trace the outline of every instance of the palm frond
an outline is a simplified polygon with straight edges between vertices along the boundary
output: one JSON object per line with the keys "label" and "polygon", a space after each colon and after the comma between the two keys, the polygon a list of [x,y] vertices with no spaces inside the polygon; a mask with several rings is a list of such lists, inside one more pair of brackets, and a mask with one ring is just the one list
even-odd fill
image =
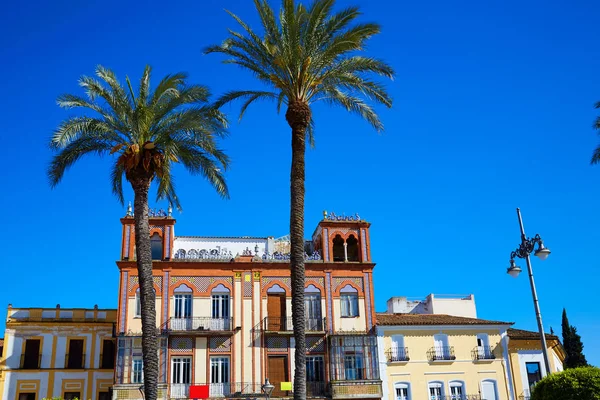
{"label": "palm frond", "polygon": [[83,137],[72,141],[62,149],[59,152],[52,160],[48,169],[48,174],[51,187],[55,187],[61,180],[65,171],[69,168],[78,160],[85,155],[92,153],[99,155],[107,154],[113,148],[112,143],[104,140],[91,137]]}
{"label": "palm frond", "polygon": [[590,163],[593,165],[600,163],[600,146],[599,146],[594,150]]}

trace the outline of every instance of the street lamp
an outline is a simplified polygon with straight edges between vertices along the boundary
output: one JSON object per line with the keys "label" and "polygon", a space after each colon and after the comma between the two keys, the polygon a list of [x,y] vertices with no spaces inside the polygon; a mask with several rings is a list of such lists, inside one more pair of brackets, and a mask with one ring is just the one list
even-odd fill
{"label": "street lamp", "polygon": [[266,395],[267,399],[270,399],[270,397],[275,387],[275,386],[270,383],[268,378],[267,377],[264,384],[263,384],[261,388],[262,392]]}
{"label": "street lamp", "polygon": [[[550,374],[550,367],[544,330],[534,280],[530,258],[530,254],[534,252],[534,255],[544,260],[551,254],[550,250],[544,246],[543,241],[538,233],[532,238],[527,238],[524,229],[520,209],[516,208],[520,226],[521,236],[521,244],[516,250],[511,253],[510,260],[510,266],[507,270],[508,274],[515,278],[519,275],[522,270],[515,262],[515,257],[526,259],[534,306],[538,327],[541,339],[543,357],[546,374]],[[536,243],[538,247],[534,250]]]}

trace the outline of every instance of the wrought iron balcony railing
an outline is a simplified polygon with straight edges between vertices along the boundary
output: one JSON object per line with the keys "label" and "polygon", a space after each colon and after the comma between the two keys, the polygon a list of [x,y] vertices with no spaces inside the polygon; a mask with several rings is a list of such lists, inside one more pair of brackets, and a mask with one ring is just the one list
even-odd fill
{"label": "wrought iron balcony railing", "polygon": [[20,368],[23,369],[39,369],[41,366],[41,362],[42,354],[26,357],[26,355],[22,353],[20,361]]}
{"label": "wrought iron balcony railing", "polygon": [[476,346],[472,351],[472,355],[474,360],[492,360],[496,358],[490,346]]}
{"label": "wrought iron balcony railing", "polygon": [[233,323],[231,317],[223,318],[201,317],[189,317],[181,318],[171,317],[163,326],[163,330],[166,330],[170,332],[211,332],[213,331],[224,332],[233,330]]}
{"label": "wrought iron balcony railing", "polygon": [[85,359],[86,355],[84,354],[78,357],[72,356],[74,357],[70,357],[68,352],[65,355],[65,364],[64,364],[66,369],[81,369],[85,368]]}
{"label": "wrought iron balcony railing", "polygon": [[454,346],[435,346],[428,350],[427,355],[429,361],[451,361],[456,359],[454,352]]}
{"label": "wrought iron balcony railing", "polygon": [[[265,317],[263,320],[263,331],[274,332],[293,332],[293,322],[291,317]],[[325,318],[308,318],[305,322],[305,328],[306,332],[323,332],[326,326],[325,322],[326,322]]]}
{"label": "wrought iron balcony railing", "polygon": [[[209,388],[209,398],[259,398],[264,396],[261,383],[244,383],[236,382],[234,383],[212,383],[208,384]],[[196,384],[190,383],[188,384],[169,384],[169,399],[188,399],[191,386]],[[307,398],[324,397],[328,394],[328,385],[324,382],[307,382]],[[204,382],[197,385],[206,385]],[[280,392],[277,387],[275,392]]]}
{"label": "wrought iron balcony railing", "polygon": [[462,394],[464,395],[440,395],[442,396],[437,395],[433,395],[429,397],[429,399],[434,400],[482,400],[481,395],[477,394],[468,395]]}
{"label": "wrought iron balcony railing", "polygon": [[386,351],[386,355],[388,360],[388,362],[406,362],[410,360],[409,356],[408,349],[407,347],[398,347],[396,348],[391,348]]}

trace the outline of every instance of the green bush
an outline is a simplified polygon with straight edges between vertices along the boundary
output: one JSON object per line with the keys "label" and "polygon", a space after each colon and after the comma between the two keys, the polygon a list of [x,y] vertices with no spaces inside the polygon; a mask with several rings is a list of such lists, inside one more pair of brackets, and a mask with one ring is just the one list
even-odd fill
{"label": "green bush", "polygon": [[531,400],[600,400],[600,369],[592,367],[580,367],[566,370],[562,372],[549,375],[536,384],[531,396]]}

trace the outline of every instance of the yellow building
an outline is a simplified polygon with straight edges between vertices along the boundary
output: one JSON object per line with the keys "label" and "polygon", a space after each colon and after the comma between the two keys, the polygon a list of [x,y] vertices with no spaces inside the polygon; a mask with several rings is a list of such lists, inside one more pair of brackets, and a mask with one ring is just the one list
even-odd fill
{"label": "yellow building", "polygon": [[[387,313],[376,313],[380,374],[383,384],[383,399],[396,400],[415,400],[419,399],[442,400],[528,400],[531,387],[545,375],[542,368],[543,358],[539,333],[511,328],[512,322],[491,321],[477,318],[474,296],[439,296],[429,295],[425,300],[410,301],[405,297],[396,297],[389,299]],[[551,372],[561,371],[565,353],[557,336],[546,334]]]}
{"label": "yellow building", "polygon": [[[540,336],[539,332],[534,332],[516,329],[508,329],[509,345],[508,344],[509,352],[510,368],[513,374],[514,391],[517,400],[529,400],[530,392],[531,387],[545,376],[545,372],[543,366],[543,359]],[[546,339],[548,347],[548,355],[551,372],[558,372],[563,370],[563,364],[566,354],[557,336],[546,333]]]}
{"label": "yellow building", "polygon": [[459,400],[505,400],[510,399],[509,370],[506,361],[507,331],[512,323],[438,314],[383,314],[377,314],[378,349],[380,354],[380,374],[383,381],[383,398],[401,400],[425,399],[438,400],[446,399]]}
{"label": "yellow building", "polygon": [[5,400],[39,400],[44,398],[61,397],[66,400],[76,398],[106,400],[110,399],[110,389],[112,385],[115,354],[115,343],[113,337],[113,325],[116,321],[116,309],[64,309],[59,306],[51,309],[41,308],[14,308],[9,304],[7,315],[3,350],[0,356],[0,399]]}

